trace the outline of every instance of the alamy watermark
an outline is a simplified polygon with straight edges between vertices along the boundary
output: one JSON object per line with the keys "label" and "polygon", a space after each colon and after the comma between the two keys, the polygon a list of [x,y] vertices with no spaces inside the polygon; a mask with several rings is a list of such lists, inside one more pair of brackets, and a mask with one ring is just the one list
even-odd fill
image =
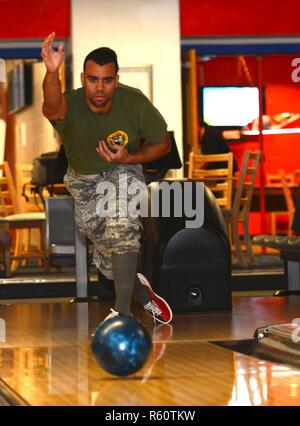
{"label": "alamy watermark", "polygon": [[131,178],[131,183],[128,182],[128,178],[126,173],[120,173],[118,185],[108,181],[100,182],[96,188],[96,192],[100,197],[97,203],[96,212],[99,217],[117,217],[124,218],[129,216],[134,217],[185,217],[185,228],[198,228],[202,226],[204,221],[204,186],[203,182],[182,182],[175,181],[170,183],[166,181],[160,182],[156,182],[149,186],[135,178]]}
{"label": "alamy watermark", "polygon": [[294,58],[292,61],[291,66],[296,68],[292,71],[291,76],[293,82],[296,83],[300,82],[300,58]]}

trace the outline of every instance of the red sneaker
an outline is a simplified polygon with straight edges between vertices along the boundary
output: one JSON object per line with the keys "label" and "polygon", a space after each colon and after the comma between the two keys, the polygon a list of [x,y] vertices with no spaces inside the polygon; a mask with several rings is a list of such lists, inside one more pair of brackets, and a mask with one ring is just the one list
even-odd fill
{"label": "red sneaker", "polygon": [[171,308],[165,300],[154,292],[149,282],[145,276],[139,273],[137,275],[141,284],[142,284],[147,291],[150,297],[150,301],[145,305],[144,304],[144,309],[156,320],[162,323],[167,324],[172,320],[173,316]]}

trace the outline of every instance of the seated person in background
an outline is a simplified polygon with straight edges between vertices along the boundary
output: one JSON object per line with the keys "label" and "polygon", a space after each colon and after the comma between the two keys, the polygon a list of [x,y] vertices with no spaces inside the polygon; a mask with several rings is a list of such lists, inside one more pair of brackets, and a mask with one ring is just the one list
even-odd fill
{"label": "seated person in background", "polygon": [[291,228],[295,233],[298,236],[300,236],[300,192],[299,192],[296,199],[295,206],[295,211],[293,220]]}
{"label": "seated person in background", "polygon": [[[198,140],[200,148],[200,153],[204,155],[219,154],[224,154],[230,152],[227,141],[224,138],[221,131],[215,128],[204,123],[199,125],[198,132]],[[217,163],[210,163],[207,167],[211,169],[222,168],[226,167],[226,163],[215,162]],[[234,157],[233,162],[233,174],[238,170],[237,163]]]}

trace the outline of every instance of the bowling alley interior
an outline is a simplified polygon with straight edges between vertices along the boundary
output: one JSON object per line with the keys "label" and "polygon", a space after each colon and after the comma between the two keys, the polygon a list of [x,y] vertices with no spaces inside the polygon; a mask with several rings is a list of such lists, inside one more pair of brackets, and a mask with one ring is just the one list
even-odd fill
{"label": "bowling alley interior", "polygon": [[[102,0],[1,0],[0,36],[0,406],[99,406],[103,407],[220,406],[298,406],[300,402],[300,61],[299,1],[276,2],[269,0],[238,1],[206,0],[114,0],[109,2]],[[57,52],[63,47],[63,57],[59,70],[61,92],[80,88],[84,57],[94,49],[106,45],[117,52],[119,67],[119,83],[140,90],[166,120],[171,149],[163,157],[142,164],[150,213],[141,218],[142,234],[137,271],[147,278],[153,291],[166,301],[172,313],[171,321],[161,320],[133,298],[131,317],[120,315],[104,322],[115,302],[114,286],[98,271],[93,256],[95,243],[80,231],[73,199],[64,182],[69,160],[60,161],[64,145],[58,132],[43,114],[43,87],[46,69],[41,51],[45,38],[54,31],[53,49]],[[157,214],[151,214],[154,197],[162,203]]]}

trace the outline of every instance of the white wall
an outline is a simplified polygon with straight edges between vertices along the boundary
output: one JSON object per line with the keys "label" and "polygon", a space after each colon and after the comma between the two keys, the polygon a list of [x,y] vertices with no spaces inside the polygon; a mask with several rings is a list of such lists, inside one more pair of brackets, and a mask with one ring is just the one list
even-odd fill
{"label": "white wall", "polygon": [[16,146],[16,162],[25,163],[32,163],[33,159],[43,153],[57,150],[58,148],[57,142],[54,131],[51,125],[42,113],[42,104],[43,100],[42,85],[45,73],[45,67],[43,63],[33,63],[33,105],[16,114],[16,128],[15,126],[16,136],[15,140]]}
{"label": "white wall", "polygon": [[107,46],[113,49],[117,52],[120,67],[153,65],[153,102],[167,121],[169,130],[175,131],[175,136],[180,154],[182,150],[182,120],[181,87],[180,36],[179,5],[179,0],[72,0],[71,7],[72,48],[73,64],[74,87],[80,87],[80,76],[85,56],[92,50],[98,47]]}

